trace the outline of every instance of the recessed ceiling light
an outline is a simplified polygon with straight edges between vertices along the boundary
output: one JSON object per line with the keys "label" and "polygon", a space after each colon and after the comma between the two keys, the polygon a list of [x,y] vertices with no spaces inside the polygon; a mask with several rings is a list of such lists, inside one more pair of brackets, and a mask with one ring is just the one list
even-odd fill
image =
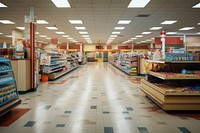
{"label": "recessed ceiling light", "polygon": [[0,8],[4,7],[8,7],[6,5],[0,2]]}
{"label": "recessed ceiling light", "polygon": [[130,20],[120,20],[119,19],[118,24],[128,24],[132,21]]}
{"label": "recessed ceiling light", "polygon": [[199,35],[200,33],[200,32],[195,33]]}
{"label": "recessed ceiling light", "polygon": [[147,42],[152,41],[151,39],[148,39],[146,40]]}
{"label": "recessed ceiling light", "polygon": [[3,33],[0,33],[1,36]]}
{"label": "recessed ceiling light", "polygon": [[141,43],[145,43],[147,41],[141,41]]}
{"label": "recessed ceiling light", "polygon": [[74,27],[78,30],[85,30],[87,28],[83,27]]}
{"label": "recessed ceiling light", "polygon": [[149,34],[153,32],[151,32],[143,32],[140,34]]}
{"label": "recessed ceiling light", "polygon": [[46,39],[51,40],[49,39],[52,39],[47,37]]}
{"label": "recessed ceiling light", "polygon": [[177,34],[177,32],[168,32],[165,34],[170,35]]}
{"label": "recessed ceiling light", "polygon": [[191,30],[195,28],[196,27],[186,27],[179,29],[180,30]]}
{"label": "recessed ceiling light", "polygon": [[82,20],[70,20],[68,21],[72,24],[83,24]]}
{"label": "recessed ceiling light", "polygon": [[161,27],[154,27],[150,28],[150,30],[159,30],[163,28]]}
{"label": "recessed ceiling light", "polygon": [[68,1],[69,0],[51,0],[57,8],[70,8],[71,7]]}
{"label": "recessed ceiling light", "polygon": [[136,40],[138,38],[131,38],[132,40]]}
{"label": "recessed ceiling light", "polygon": [[69,35],[62,35],[62,37],[69,37]]}
{"label": "recessed ceiling light", "polygon": [[82,35],[82,37],[89,37],[89,35]]}
{"label": "recessed ceiling light", "polygon": [[84,31],[82,32],[78,32],[81,34],[88,34],[88,32]]}
{"label": "recessed ceiling light", "polygon": [[37,20],[37,24],[50,24],[45,20]]}
{"label": "recessed ceiling light", "polygon": [[16,27],[16,28],[21,30],[25,30],[25,27]]}
{"label": "recessed ceiling light", "polygon": [[39,32],[35,32],[35,34],[39,34]]}
{"label": "recessed ceiling light", "polygon": [[12,38],[12,35],[6,35],[6,37]]}
{"label": "recessed ceiling light", "polygon": [[128,6],[128,8],[143,8],[151,1],[149,0],[132,0]]}
{"label": "recessed ceiling light", "polygon": [[169,24],[173,24],[177,22],[176,20],[167,20],[161,23],[162,24],[167,24],[165,25]]}
{"label": "recessed ceiling light", "polygon": [[62,35],[66,33],[64,32],[54,32],[57,34],[61,34]]}
{"label": "recessed ceiling light", "polygon": [[117,35],[110,35],[110,37],[115,38],[113,37],[117,37]]}
{"label": "recessed ceiling light", "polygon": [[144,36],[142,35],[138,35],[134,37],[140,38]]}
{"label": "recessed ceiling light", "polygon": [[15,23],[9,20],[0,20],[0,23],[5,24],[15,24]]}
{"label": "recessed ceiling light", "polygon": [[112,32],[112,34],[120,34],[122,32]]}
{"label": "recessed ceiling light", "polygon": [[200,3],[197,4],[192,7],[193,8],[200,8]]}
{"label": "recessed ceiling light", "polygon": [[48,36],[46,35],[40,35],[40,37],[44,37],[44,38]]}
{"label": "recessed ceiling light", "polygon": [[91,40],[91,38],[83,38],[86,40]]}
{"label": "recessed ceiling light", "polygon": [[114,30],[121,30],[125,29],[125,27],[115,27]]}
{"label": "recessed ceiling light", "polygon": [[116,38],[110,38],[112,37],[108,38],[108,40],[114,40]]}
{"label": "recessed ceiling light", "polygon": [[69,40],[73,40],[73,38],[66,38]]}
{"label": "recessed ceiling light", "polygon": [[58,30],[58,28],[54,27],[46,27],[47,29],[52,30]]}

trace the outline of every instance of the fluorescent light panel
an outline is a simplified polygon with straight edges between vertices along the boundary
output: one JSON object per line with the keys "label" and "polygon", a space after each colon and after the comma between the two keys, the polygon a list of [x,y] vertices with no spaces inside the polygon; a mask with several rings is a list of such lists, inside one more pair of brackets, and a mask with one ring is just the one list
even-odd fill
{"label": "fluorescent light panel", "polygon": [[45,20],[37,20],[37,24],[50,24]]}
{"label": "fluorescent light panel", "polygon": [[62,35],[66,33],[62,32],[54,32],[57,34],[61,34]]}
{"label": "fluorescent light panel", "polygon": [[112,32],[112,34],[120,34],[122,32]]}
{"label": "fluorescent light panel", "polygon": [[177,32],[168,32],[165,34],[170,35],[177,34]]}
{"label": "fluorescent light panel", "polygon": [[143,8],[151,1],[149,0],[133,0],[129,3],[128,8]]}
{"label": "fluorescent light panel", "polygon": [[0,33],[1,36],[3,33]]}
{"label": "fluorescent light panel", "polygon": [[5,24],[15,24],[15,23],[9,20],[0,20],[0,23]]}
{"label": "fluorescent light panel", "polygon": [[114,30],[121,30],[125,29],[125,27],[115,27]]}
{"label": "fluorescent light panel", "polygon": [[195,33],[199,35],[200,35],[200,32]]}
{"label": "fluorescent light panel", "polygon": [[142,35],[138,35],[134,37],[140,38],[144,36]]}
{"label": "fluorescent light panel", "polygon": [[86,30],[86,28],[84,27],[74,27],[78,30]]}
{"label": "fluorescent light panel", "polygon": [[82,20],[70,20],[68,21],[72,24],[83,24]]}
{"label": "fluorescent light panel", "polygon": [[161,27],[154,27],[150,28],[150,30],[159,30],[163,28]]}
{"label": "fluorescent light panel", "polygon": [[88,32],[84,32],[86,31],[82,32],[78,32],[81,34],[88,34]]}
{"label": "fluorescent light panel", "polygon": [[140,34],[151,34],[153,32],[143,32]]}
{"label": "fluorescent light panel", "polygon": [[71,7],[68,1],[69,0],[51,0],[57,8],[70,8]]}
{"label": "fluorescent light panel", "polygon": [[69,37],[69,35],[62,35],[62,37]]}
{"label": "fluorescent light panel", "polygon": [[169,24],[173,24],[177,22],[176,20],[167,20],[161,23],[162,24],[167,24],[165,25]]}
{"label": "fluorescent light panel", "polygon": [[12,35],[6,35],[6,37],[12,38]]}
{"label": "fluorescent light panel", "polygon": [[41,34],[39,32],[35,32],[35,34]]}
{"label": "fluorescent light panel", "polygon": [[118,24],[128,24],[132,21],[130,20],[120,20],[119,19]]}
{"label": "fluorescent light panel", "polygon": [[6,5],[0,2],[0,8],[3,8],[8,7]]}
{"label": "fluorescent light panel", "polygon": [[83,38],[86,40],[91,40],[91,38]]}
{"label": "fluorescent light panel", "polygon": [[107,40],[114,40],[116,38],[110,38]]}
{"label": "fluorescent light panel", "polygon": [[82,37],[89,37],[89,35],[82,35]]}
{"label": "fluorescent light panel", "polygon": [[197,4],[192,7],[193,8],[200,8],[200,3]]}
{"label": "fluorescent light panel", "polygon": [[73,38],[66,38],[69,40],[73,40]]}
{"label": "fluorescent light panel", "polygon": [[40,35],[40,37],[47,37],[47,35]]}
{"label": "fluorescent light panel", "polygon": [[200,23],[197,23],[197,25],[200,25]]}
{"label": "fluorescent light panel", "polygon": [[47,37],[46,39],[51,40],[49,39],[52,39]]}
{"label": "fluorescent light panel", "polygon": [[113,37],[117,37],[117,35],[110,35],[110,37],[115,38]]}
{"label": "fluorescent light panel", "polygon": [[47,29],[52,30],[58,30],[58,28],[54,27],[46,27]]}
{"label": "fluorescent light panel", "polygon": [[25,27],[16,27],[16,28],[21,30],[25,30]]}
{"label": "fluorescent light panel", "polygon": [[178,30],[182,30],[185,31],[194,29],[196,27],[185,27]]}
{"label": "fluorescent light panel", "polygon": [[138,38],[131,38],[132,40],[136,40]]}

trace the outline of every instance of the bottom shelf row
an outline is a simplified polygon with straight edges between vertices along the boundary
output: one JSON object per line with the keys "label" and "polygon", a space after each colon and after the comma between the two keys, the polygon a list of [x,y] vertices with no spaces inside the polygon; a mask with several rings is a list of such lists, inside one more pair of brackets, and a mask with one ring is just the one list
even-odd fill
{"label": "bottom shelf row", "polygon": [[143,92],[151,99],[156,103],[164,110],[200,110],[200,89],[199,89],[196,84],[193,88],[191,88],[186,85],[184,87],[184,84],[180,87],[177,86],[177,83],[160,83],[162,84],[156,83],[151,83],[148,81],[143,79],[142,81],[141,79],[140,87]]}

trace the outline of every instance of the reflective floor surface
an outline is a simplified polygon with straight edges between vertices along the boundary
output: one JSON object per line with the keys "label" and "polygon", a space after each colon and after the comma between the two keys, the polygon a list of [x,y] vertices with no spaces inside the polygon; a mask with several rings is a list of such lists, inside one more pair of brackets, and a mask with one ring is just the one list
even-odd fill
{"label": "reflective floor surface", "polygon": [[[20,95],[23,103],[15,109],[9,114],[5,118],[1,118],[0,133],[200,133],[200,114],[186,115],[171,114],[167,113],[162,110],[145,96],[143,92],[139,88],[139,81],[140,77],[130,77],[125,74],[108,63],[88,63],[80,67],[72,72],[55,81],[41,83],[36,92]],[[20,116],[15,118],[18,114]]]}

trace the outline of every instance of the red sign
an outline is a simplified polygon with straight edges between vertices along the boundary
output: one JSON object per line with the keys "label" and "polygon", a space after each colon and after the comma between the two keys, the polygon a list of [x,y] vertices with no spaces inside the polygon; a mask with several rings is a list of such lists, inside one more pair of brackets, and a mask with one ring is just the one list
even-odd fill
{"label": "red sign", "polygon": [[58,44],[58,39],[51,39],[51,43],[54,44]]}
{"label": "red sign", "polygon": [[[183,39],[182,41],[180,37],[165,37],[165,44],[183,44]],[[155,37],[155,44],[162,44],[161,39],[161,37]]]}

